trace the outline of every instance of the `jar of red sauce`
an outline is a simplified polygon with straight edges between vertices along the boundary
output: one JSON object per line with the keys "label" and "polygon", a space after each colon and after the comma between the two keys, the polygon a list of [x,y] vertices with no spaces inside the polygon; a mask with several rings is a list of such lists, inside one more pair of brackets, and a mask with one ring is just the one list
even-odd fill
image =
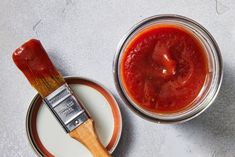
{"label": "jar of red sauce", "polygon": [[202,26],[196,22],[188,18],[177,15],[159,15],[145,19],[133,27],[124,37],[119,43],[113,66],[113,71],[116,87],[123,101],[136,113],[145,119],[161,123],[168,123],[183,122],[192,119],[201,113],[212,104],[218,93],[222,80],[223,72],[222,59],[218,45],[210,33]]}

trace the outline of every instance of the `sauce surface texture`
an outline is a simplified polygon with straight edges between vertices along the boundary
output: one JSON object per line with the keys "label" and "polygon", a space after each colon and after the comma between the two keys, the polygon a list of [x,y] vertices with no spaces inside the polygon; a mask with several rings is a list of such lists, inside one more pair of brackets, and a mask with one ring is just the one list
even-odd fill
{"label": "sauce surface texture", "polygon": [[121,60],[121,80],[123,83],[124,88],[132,100],[140,107],[152,112],[165,114],[170,113],[175,113],[183,110],[192,105],[192,102],[198,95],[205,81],[208,70],[208,63],[205,50],[202,44],[194,35],[184,28],[176,25],[156,25],[145,29],[133,37],[133,39],[129,42],[124,51]]}

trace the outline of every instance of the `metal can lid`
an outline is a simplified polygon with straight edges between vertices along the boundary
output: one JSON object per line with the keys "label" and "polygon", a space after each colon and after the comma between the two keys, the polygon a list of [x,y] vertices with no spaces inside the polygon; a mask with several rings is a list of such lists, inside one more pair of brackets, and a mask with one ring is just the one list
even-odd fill
{"label": "metal can lid", "polygon": [[[29,140],[31,144],[37,155],[49,157],[58,156],[65,156],[63,157],[72,156],[77,157],[75,156],[91,157],[91,153],[80,143],[74,140],[69,136],[65,133],[63,129],[45,104],[43,104],[41,97],[37,94],[32,101],[29,107],[26,119],[26,127]],[[122,128],[122,122],[121,113],[118,105],[115,99],[109,91],[104,87],[98,83],[88,79],[79,77],[66,77],[65,79],[66,81],[83,103],[85,107],[95,122],[95,127],[98,135],[101,141],[106,147],[111,154],[114,151],[120,139]]]}

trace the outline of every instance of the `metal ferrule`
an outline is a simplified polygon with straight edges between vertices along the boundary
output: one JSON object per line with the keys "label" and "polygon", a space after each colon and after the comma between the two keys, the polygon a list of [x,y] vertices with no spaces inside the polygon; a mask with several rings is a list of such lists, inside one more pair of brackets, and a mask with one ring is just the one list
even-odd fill
{"label": "metal ferrule", "polygon": [[44,101],[53,113],[57,119],[63,127],[67,133],[71,132],[73,130],[83,123],[87,120],[89,119],[89,115],[86,112],[82,106],[82,104],[78,101],[70,88],[67,84],[64,84],[49,95],[48,96],[44,98]]}

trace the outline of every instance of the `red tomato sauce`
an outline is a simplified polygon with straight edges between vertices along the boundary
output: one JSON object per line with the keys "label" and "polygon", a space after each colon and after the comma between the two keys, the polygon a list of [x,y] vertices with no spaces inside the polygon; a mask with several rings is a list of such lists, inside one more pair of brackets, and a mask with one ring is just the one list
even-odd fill
{"label": "red tomato sauce", "polygon": [[12,57],[14,61],[17,66],[25,75],[30,82],[31,82],[38,78],[43,78],[47,76],[52,76],[50,75],[58,76],[59,74],[49,58],[45,50],[39,40],[33,39],[32,39],[27,42],[23,44],[20,48],[16,49]]}
{"label": "red tomato sauce", "polygon": [[145,29],[136,35],[134,37],[128,44],[125,49],[121,61],[121,79],[127,93],[136,104],[142,108],[157,113],[175,113],[183,110],[191,106],[192,103],[198,95],[204,84],[208,71],[208,63],[205,49],[201,42],[191,33],[186,29],[176,25],[158,25]]}
{"label": "red tomato sauce", "polygon": [[42,97],[46,97],[49,94],[55,90],[60,86],[65,83],[63,78],[54,66],[42,45],[40,41],[35,39],[31,39],[15,50],[12,56],[13,59],[18,68],[22,71],[28,80],[35,89],[39,92]]}

